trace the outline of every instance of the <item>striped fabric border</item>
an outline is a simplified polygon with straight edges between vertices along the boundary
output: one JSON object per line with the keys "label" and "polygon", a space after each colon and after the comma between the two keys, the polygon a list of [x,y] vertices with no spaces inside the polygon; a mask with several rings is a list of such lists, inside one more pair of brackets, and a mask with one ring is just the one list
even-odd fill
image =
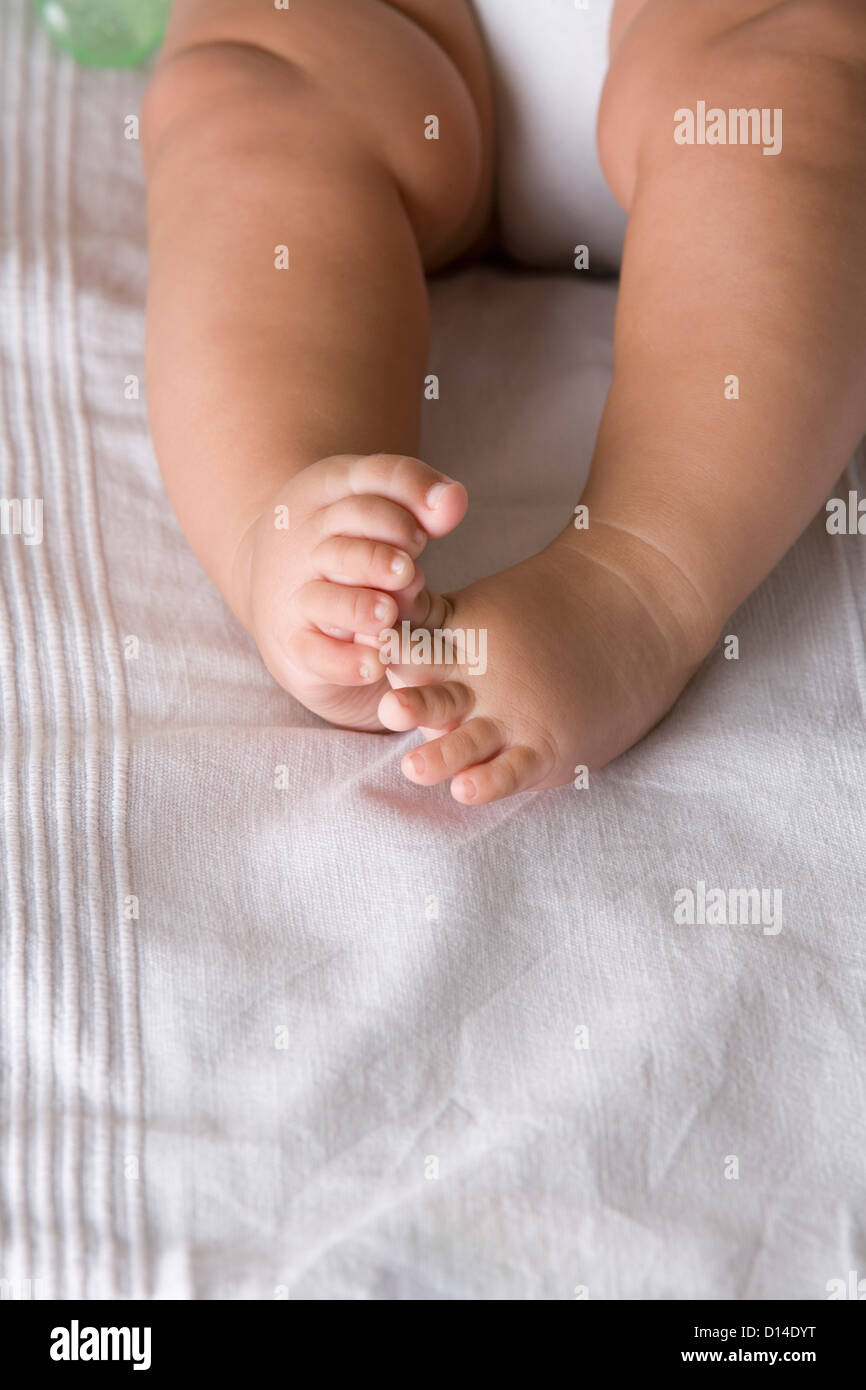
{"label": "striped fabric border", "polygon": [[[123,902],[130,889],[127,826],[128,713],[124,675],[101,541],[93,449],[89,431],[76,315],[77,293],[72,225],[77,69],[52,51],[24,0],[2,6],[2,259],[0,273],[0,497],[44,499],[44,540],[27,546],[20,536],[0,535],[0,707],[2,711],[2,1017],[2,1083],[0,1195],[0,1277],[51,1297],[147,1296],[148,1286],[143,1190],[142,1075],[135,923],[124,919]],[[139,1177],[129,1180],[125,1164],[135,1158]]]}

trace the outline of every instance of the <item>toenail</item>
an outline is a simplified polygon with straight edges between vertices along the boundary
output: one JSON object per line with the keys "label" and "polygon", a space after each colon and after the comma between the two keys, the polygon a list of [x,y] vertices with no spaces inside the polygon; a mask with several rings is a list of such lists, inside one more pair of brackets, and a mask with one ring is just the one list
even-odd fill
{"label": "toenail", "polygon": [[408,761],[415,773],[420,774],[424,772],[424,757],[419,753],[415,753],[408,755]]}
{"label": "toenail", "polygon": [[397,555],[392,559],[390,569],[395,574],[400,574],[406,569],[406,561],[403,556]]}
{"label": "toenail", "polygon": [[374,606],[373,614],[375,619],[383,622],[389,611],[390,607],[389,601],[381,598]]}
{"label": "toenail", "polygon": [[367,663],[362,663],[359,668],[359,674],[361,679],[365,681],[369,679],[372,673],[371,668]]}
{"label": "toenail", "polygon": [[425,501],[428,508],[433,510],[437,509],[440,505],[445,492],[450,484],[446,483],[439,483],[430,488],[427,494]]}
{"label": "toenail", "polygon": [[466,779],[461,782],[460,787],[461,792],[465,799],[472,800],[476,797],[477,793],[476,785],[472,780]]}

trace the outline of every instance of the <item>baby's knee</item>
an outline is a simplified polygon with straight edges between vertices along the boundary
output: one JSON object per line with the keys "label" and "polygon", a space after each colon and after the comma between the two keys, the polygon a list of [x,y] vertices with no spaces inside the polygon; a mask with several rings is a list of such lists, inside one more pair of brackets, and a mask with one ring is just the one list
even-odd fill
{"label": "baby's knee", "polygon": [[[306,130],[320,123],[330,145],[337,140],[377,159],[396,181],[426,264],[439,264],[467,248],[481,233],[492,201],[492,118],[480,40],[471,25],[447,22],[449,13],[466,20],[465,0],[448,0],[433,7],[424,0],[397,6],[378,0],[316,0],[316,4],[282,11],[261,0],[176,0],[163,52],[146,96],[142,122],[145,157],[178,112],[206,112],[225,123],[252,109],[264,123],[300,100]],[[298,125],[289,111],[289,125]]]}

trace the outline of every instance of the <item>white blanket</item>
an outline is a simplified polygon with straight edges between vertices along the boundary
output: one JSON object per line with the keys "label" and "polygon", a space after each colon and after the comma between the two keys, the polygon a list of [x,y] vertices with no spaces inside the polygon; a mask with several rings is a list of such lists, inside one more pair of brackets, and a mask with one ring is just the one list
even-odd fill
{"label": "white blanket", "polygon": [[[662,727],[581,790],[565,788],[474,811],[402,780],[397,761],[412,739],[331,730],[279,691],[190,554],[165,500],[146,429],[141,345],[146,267],[139,146],[123,133],[141,98],[141,74],[86,74],[50,55],[22,0],[1,7],[2,277],[0,284],[0,496],[44,500],[43,544],[0,535],[0,695],[2,699],[0,1276],[48,1296],[332,1299],[817,1298],[852,1269],[866,1277],[864,1145],[864,899],[866,539],[828,535],[820,518],[726,630],[739,636],[739,661],[713,654]],[[468,481],[471,515],[428,567],[453,586],[537,549],[564,523],[579,496],[610,371],[614,284],[480,268],[434,286],[436,400],[426,403],[426,457]],[[674,894],[698,886],[781,890],[782,927],[677,925]],[[837,487],[866,493],[862,458]]]}

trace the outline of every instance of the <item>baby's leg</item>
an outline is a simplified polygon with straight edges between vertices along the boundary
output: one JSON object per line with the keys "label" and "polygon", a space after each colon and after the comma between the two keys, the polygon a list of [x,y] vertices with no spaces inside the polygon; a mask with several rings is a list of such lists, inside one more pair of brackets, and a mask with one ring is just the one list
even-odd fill
{"label": "baby's leg", "polygon": [[[862,251],[866,209],[866,7],[858,0],[655,0],[645,0],[620,36],[606,84],[599,121],[599,149],[609,184],[629,215],[617,315],[614,374],[585,498],[595,522],[620,526],[682,573],[715,630],[771,570],[818,511],[866,427],[866,260]],[[701,112],[722,112],[724,143],[707,138]],[[634,0],[620,0],[627,19]]]}
{"label": "baby's leg", "polygon": [[[814,516],[866,428],[866,10],[860,0],[624,0],[600,117],[598,142],[609,183],[629,214],[616,324],[614,374],[585,495],[589,529],[570,528],[541,555],[452,597],[451,626],[486,634],[486,670],[459,658],[451,668],[419,672],[431,685],[385,695],[379,714],[390,727],[444,731],[404,763],[406,774],[425,785],[451,778],[455,797],[478,804],[523,789],[564,784],[583,766],[593,769],[629,746],[663,715],[734,609],[765,576]],[[700,112],[724,115],[726,142],[707,139]],[[417,682],[419,668],[405,667],[397,675]]]}
{"label": "baby's leg", "polygon": [[[143,115],[151,264],[148,316],[148,400],[153,437],[169,495],[193,551],[291,690],[335,721],[368,725],[381,677],[344,638],[367,634],[378,605],[402,594],[418,614],[415,532],[440,536],[459,520],[466,503],[461,487],[450,488],[433,509],[424,502],[431,485],[444,480],[401,456],[415,454],[427,347],[428,316],[424,272],[467,252],[484,232],[491,206],[491,113],[483,51],[464,0],[299,0],[280,10],[269,0],[176,0],[166,43],[147,93]],[[366,603],[363,587],[381,588],[387,557],[367,542],[390,545],[405,569]],[[334,455],[340,458],[319,472],[316,488],[294,486],[301,471]],[[343,534],[358,543],[335,549],[330,507],[339,502]],[[374,682],[347,711],[339,707],[339,686],[359,686]],[[347,469],[345,455],[383,455],[382,463]],[[272,650],[293,642],[293,659],[282,664]],[[327,566],[316,547],[328,541]]]}

